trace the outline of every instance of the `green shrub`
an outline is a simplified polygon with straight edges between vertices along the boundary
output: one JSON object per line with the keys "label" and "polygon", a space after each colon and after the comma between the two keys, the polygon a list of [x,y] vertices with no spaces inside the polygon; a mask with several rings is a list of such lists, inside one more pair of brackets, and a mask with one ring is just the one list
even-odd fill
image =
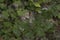
{"label": "green shrub", "polygon": [[[51,17],[55,16],[54,17],[58,16],[59,19],[60,17],[60,11],[59,13],[60,9],[60,5],[59,3],[58,5],[59,1],[51,0],[0,0],[0,35],[3,39],[4,40],[36,40],[37,39],[38,40],[37,37],[39,38],[42,37],[42,38],[46,36],[46,32],[53,33],[54,33],[55,29],[54,31],[55,26],[51,19],[54,19]],[[28,14],[30,15],[25,15]]]}

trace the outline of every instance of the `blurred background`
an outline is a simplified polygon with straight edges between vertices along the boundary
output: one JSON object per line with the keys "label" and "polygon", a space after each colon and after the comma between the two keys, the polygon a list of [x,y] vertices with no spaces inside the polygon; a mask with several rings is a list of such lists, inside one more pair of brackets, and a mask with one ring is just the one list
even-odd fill
{"label": "blurred background", "polygon": [[60,40],[60,0],[0,0],[0,40]]}

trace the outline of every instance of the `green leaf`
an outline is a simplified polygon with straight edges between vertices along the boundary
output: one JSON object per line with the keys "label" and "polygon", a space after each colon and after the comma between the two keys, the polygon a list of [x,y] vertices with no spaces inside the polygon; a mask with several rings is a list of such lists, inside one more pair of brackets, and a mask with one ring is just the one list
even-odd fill
{"label": "green leaf", "polygon": [[60,12],[58,15],[58,18],[60,18]]}
{"label": "green leaf", "polygon": [[21,35],[21,31],[19,29],[19,25],[17,24],[16,23],[12,29],[13,33],[16,37],[19,37]]}
{"label": "green leaf", "polygon": [[6,9],[6,5],[2,3],[0,3],[0,8],[5,9]]}
{"label": "green leaf", "polygon": [[60,4],[58,5],[56,5],[57,10],[60,10]]}
{"label": "green leaf", "polygon": [[27,13],[28,11],[27,10],[23,10],[19,9],[20,10],[17,10],[18,15],[21,16]]}
{"label": "green leaf", "polygon": [[41,7],[39,3],[38,2],[34,2],[36,3],[33,3],[35,7]]}
{"label": "green leaf", "polygon": [[5,22],[2,24],[6,27],[11,27],[12,24],[9,22]]}
{"label": "green leaf", "polygon": [[2,14],[4,18],[8,18],[9,15],[7,10],[5,11],[3,11]]}

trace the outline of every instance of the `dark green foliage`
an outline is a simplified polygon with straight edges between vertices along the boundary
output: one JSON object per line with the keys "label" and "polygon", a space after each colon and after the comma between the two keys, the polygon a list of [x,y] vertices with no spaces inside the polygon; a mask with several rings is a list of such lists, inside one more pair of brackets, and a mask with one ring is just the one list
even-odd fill
{"label": "dark green foliage", "polygon": [[[60,1],[60,0],[56,1],[58,0],[0,0],[0,35],[2,38],[2,40],[38,40],[43,38],[43,40],[45,40],[44,37],[46,36],[46,32],[53,33],[54,35],[55,28],[54,30],[55,26],[53,20],[53,15],[54,17],[58,17],[59,20],[60,18],[60,3],[59,5]],[[49,39],[48,37],[47,39]]]}

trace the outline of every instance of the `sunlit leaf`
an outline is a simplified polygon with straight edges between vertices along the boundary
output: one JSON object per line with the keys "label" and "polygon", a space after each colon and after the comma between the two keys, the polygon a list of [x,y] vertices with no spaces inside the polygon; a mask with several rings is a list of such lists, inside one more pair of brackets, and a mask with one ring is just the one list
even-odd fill
{"label": "sunlit leaf", "polygon": [[35,2],[37,3],[34,3],[34,6],[37,7],[41,7],[39,3]]}

